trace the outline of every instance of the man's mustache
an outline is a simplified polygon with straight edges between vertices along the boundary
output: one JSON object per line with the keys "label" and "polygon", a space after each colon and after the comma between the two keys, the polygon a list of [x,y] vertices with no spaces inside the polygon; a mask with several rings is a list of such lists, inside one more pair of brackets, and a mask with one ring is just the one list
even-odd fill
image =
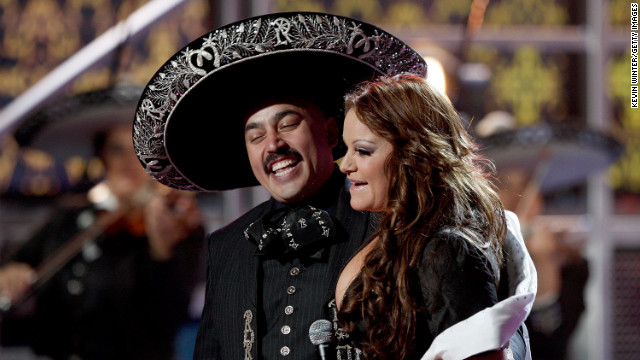
{"label": "man's mustache", "polygon": [[298,161],[302,161],[302,156],[299,152],[294,149],[289,148],[287,149],[282,149],[275,153],[269,153],[265,159],[263,164],[265,172],[270,172],[269,164],[283,157],[291,156],[296,157]]}

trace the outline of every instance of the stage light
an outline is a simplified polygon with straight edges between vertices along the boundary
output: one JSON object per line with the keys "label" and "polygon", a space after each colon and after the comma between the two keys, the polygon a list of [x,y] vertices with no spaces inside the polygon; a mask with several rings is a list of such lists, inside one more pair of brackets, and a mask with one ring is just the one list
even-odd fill
{"label": "stage light", "polygon": [[428,71],[427,74],[427,81],[435,87],[439,91],[443,94],[447,96],[446,89],[446,78],[444,69],[442,65],[439,60],[433,57],[426,56],[425,59],[427,66]]}

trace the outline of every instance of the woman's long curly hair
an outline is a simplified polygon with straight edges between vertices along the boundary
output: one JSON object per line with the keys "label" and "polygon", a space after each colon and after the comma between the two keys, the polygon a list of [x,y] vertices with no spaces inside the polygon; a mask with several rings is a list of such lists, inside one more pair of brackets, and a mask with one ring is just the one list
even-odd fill
{"label": "woman's long curly hair", "polygon": [[[430,312],[430,305],[422,303],[416,276],[424,247],[434,233],[444,226],[462,232],[464,238],[484,252],[492,253],[502,264],[502,244],[506,229],[503,206],[493,186],[487,179],[485,171],[492,168],[491,164],[476,153],[477,147],[467,133],[458,114],[446,96],[441,94],[422,78],[411,75],[397,75],[392,77],[382,77],[362,85],[345,97],[346,111],[354,110],[359,120],[375,133],[393,145],[393,150],[386,162],[386,170],[391,186],[388,192],[387,208],[380,214],[380,224],[373,236],[378,238],[378,242],[366,257],[361,272],[347,292],[340,310],[341,325],[348,333],[361,332],[357,340],[367,359],[406,359],[413,349],[417,317],[421,313]],[[358,319],[364,320],[364,329],[358,327]]]}

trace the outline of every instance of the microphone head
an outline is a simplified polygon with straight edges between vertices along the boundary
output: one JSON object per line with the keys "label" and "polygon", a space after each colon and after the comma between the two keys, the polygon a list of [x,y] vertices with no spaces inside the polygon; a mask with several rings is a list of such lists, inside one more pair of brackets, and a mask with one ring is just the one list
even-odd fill
{"label": "microphone head", "polygon": [[316,346],[328,343],[333,340],[333,332],[332,325],[330,321],[324,319],[320,319],[313,322],[309,329],[309,337],[312,344]]}

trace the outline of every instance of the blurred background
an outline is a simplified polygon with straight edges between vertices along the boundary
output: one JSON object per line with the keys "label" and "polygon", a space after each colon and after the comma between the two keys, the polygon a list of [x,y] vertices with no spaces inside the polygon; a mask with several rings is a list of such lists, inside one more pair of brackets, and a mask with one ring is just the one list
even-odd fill
{"label": "blurred background", "polygon": [[[640,110],[631,108],[631,6],[628,0],[240,0],[229,1],[211,0],[0,0],[0,258],[5,258],[45,222],[61,201],[85,192],[101,179],[102,167],[93,157],[44,150],[31,146],[36,135],[55,114],[73,114],[76,107],[93,107],[100,100],[74,100],[78,94],[125,86],[142,87],[168,58],[194,39],[219,26],[251,16],[280,11],[320,11],[356,18],[378,25],[408,43],[429,61],[428,77],[448,95],[489,158],[496,158],[499,178],[512,168],[526,168],[528,181],[521,181],[519,188],[507,191],[522,201],[532,184],[538,206],[528,212],[512,205],[525,225],[536,223],[558,235],[553,251],[567,250],[567,258],[581,257],[588,265],[584,276],[568,277],[552,291],[551,302],[566,294],[578,295],[577,314],[562,335],[550,336],[562,344],[548,342],[544,347],[567,347],[566,359],[640,359],[640,141]],[[221,227],[268,197],[260,187],[230,191],[196,194],[207,232]],[[192,317],[195,323],[185,327],[176,340],[180,359],[189,359],[201,294],[195,293]],[[29,359],[26,350],[0,347],[0,357]],[[546,328],[549,335],[563,326],[554,318]],[[84,137],[82,120],[71,132],[74,137]],[[516,175],[500,179],[499,188],[516,179]],[[135,106],[136,92],[127,101]],[[117,42],[103,41],[108,34]],[[65,139],[56,138],[64,149]]]}

